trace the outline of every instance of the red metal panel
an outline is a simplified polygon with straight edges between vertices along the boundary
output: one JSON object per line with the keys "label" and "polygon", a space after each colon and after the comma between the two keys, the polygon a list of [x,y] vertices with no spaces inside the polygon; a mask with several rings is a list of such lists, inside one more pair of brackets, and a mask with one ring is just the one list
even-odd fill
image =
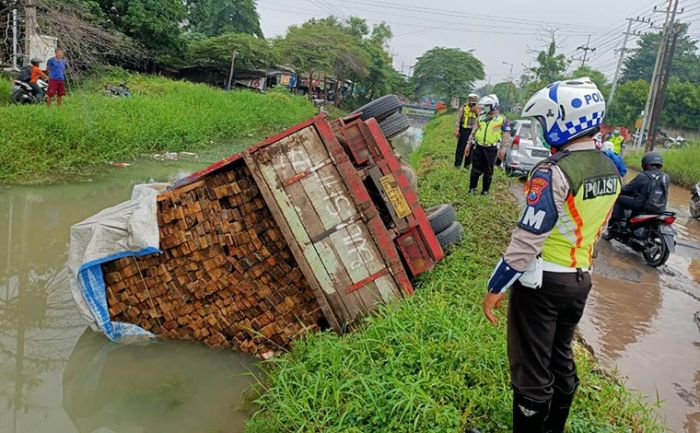
{"label": "red metal panel", "polygon": [[435,264],[427,252],[424,244],[418,230],[414,227],[396,239],[396,243],[403,256],[408,267],[412,275],[416,276],[433,268]]}
{"label": "red metal panel", "polygon": [[243,153],[236,153],[213,164],[208,167],[176,181],[169,185],[166,189],[170,190],[190,184],[199,180],[204,177],[217,171],[243,158]]}
{"label": "red metal panel", "polygon": [[354,284],[346,289],[346,293],[351,293],[384,276],[390,273],[388,268],[385,268],[380,271],[371,275],[364,279]]}

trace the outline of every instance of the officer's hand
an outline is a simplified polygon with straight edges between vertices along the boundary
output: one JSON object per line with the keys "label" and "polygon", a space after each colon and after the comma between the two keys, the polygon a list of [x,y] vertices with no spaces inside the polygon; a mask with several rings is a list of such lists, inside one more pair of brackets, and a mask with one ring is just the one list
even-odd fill
{"label": "officer's hand", "polygon": [[505,296],[505,293],[496,294],[492,293],[487,293],[484,299],[483,304],[483,311],[486,318],[490,321],[492,325],[496,326],[498,321],[494,313],[494,308],[499,308],[501,303]]}
{"label": "officer's hand", "polygon": [[455,133],[455,137],[459,138],[460,134],[459,130],[455,130],[454,135]]}

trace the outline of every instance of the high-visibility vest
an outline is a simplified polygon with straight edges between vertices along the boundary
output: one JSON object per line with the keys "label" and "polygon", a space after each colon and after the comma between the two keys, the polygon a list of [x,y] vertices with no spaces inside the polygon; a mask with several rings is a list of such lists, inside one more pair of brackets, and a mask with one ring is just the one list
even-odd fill
{"label": "high-visibility vest", "polygon": [[542,256],[545,261],[571,268],[590,269],[592,260],[593,249],[610,214],[621,189],[622,181],[613,162],[601,152],[594,150],[580,151],[566,152],[559,157],[553,156],[551,160],[562,170],[570,185],[570,190],[558,219],[556,226],[551,232],[543,247]]}
{"label": "high-visibility vest", "polygon": [[477,118],[477,115],[471,108],[468,104],[464,104],[464,108],[462,126],[462,128],[466,129],[469,128],[469,123],[470,119]]}
{"label": "high-visibility vest", "polygon": [[624,137],[620,135],[616,136],[614,136],[610,137],[609,141],[613,144],[613,152],[619,155],[621,154],[622,146],[623,140],[624,142]]}
{"label": "high-visibility vest", "polygon": [[492,146],[502,140],[502,128],[506,121],[505,117],[499,114],[491,118],[487,115],[482,115],[478,120],[478,129],[474,136],[477,143],[483,146]]}

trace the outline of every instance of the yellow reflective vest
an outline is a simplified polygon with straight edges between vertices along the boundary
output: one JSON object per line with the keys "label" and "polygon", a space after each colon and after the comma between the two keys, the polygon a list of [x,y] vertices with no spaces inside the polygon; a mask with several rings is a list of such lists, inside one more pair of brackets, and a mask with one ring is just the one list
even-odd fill
{"label": "yellow reflective vest", "polygon": [[477,131],[474,135],[477,144],[484,146],[491,146],[497,144],[502,138],[502,129],[506,121],[505,116],[498,114],[492,118],[487,115],[480,116],[478,120],[478,127]]}
{"label": "yellow reflective vest", "polygon": [[624,140],[624,138],[621,134],[617,136],[612,136],[609,140],[613,145],[613,149],[614,153],[620,155],[621,153],[622,148],[622,144]]}
{"label": "yellow reflective vest", "polygon": [[593,150],[571,152],[560,158],[556,163],[569,181],[570,190],[563,208],[558,217],[556,225],[545,242],[541,255],[545,261],[571,268],[590,269],[592,260],[593,250],[621,189],[621,179],[613,163],[601,152]]}
{"label": "yellow reflective vest", "polygon": [[470,104],[465,104],[464,107],[462,124],[462,128],[466,129],[469,128],[473,127],[474,122],[472,119],[476,120],[477,116],[477,113],[473,111],[469,105]]}

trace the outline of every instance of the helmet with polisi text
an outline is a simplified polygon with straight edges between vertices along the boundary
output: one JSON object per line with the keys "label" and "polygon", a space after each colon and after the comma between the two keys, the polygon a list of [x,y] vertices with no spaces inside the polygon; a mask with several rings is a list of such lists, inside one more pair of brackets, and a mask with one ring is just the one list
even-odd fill
{"label": "helmet with polisi text", "polygon": [[552,147],[560,147],[575,139],[598,131],[605,115],[606,106],[605,101],[597,86],[587,77],[556,82],[535,93],[525,105],[521,115],[525,117],[534,117],[542,126],[544,139]]}

